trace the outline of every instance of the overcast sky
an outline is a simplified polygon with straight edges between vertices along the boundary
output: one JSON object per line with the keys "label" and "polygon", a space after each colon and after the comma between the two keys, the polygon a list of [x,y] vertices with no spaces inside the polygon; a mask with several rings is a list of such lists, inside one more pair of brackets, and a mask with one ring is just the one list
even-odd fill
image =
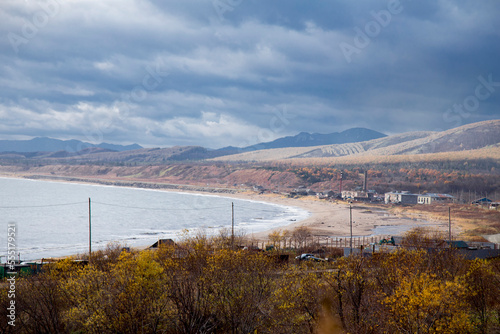
{"label": "overcast sky", "polygon": [[90,142],[135,143],[145,146],[201,145],[207,147],[244,146],[302,132],[332,133],[354,127],[364,127],[390,134],[416,130],[442,130],[473,122],[500,118],[500,2],[496,0],[367,1],[283,0],[0,0],[0,139],[30,139],[39,135],[62,139],[78,139]]}

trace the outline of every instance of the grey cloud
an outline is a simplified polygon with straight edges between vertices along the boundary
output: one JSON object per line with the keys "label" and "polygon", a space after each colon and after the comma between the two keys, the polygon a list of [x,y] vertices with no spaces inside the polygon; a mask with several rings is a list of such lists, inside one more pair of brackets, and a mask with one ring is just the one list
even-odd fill
{"label": "grey cloud", "polygon": [[[123,143],[137,142],[144,145],[165,146],[180,144],[195,144],[213,147],[249,143],[304,131],[326,133],[358,126],[394,133],[410,130],[429,130],[450,128],[456,124],[443,117],[447,110],[474,93],[478,76],[492,75],[495,81],[500,81],[500,68],[497,57],[500,52],[500,23],[497,19],[500,7],[496,2],[454,1],[332,1],[283,0],[267,2],[248,0],[228,2],[232,7],[220,16],[212,1],[129,1],[118,6],[112,1],[22,1],[6,0],[0,9],[0,74],[0,137],[7,139],[17,135],[85,139],[94,138]],[[358,31],[376,23],[375,13],[386,10],[393,3],[402,7],[377,33],[347,61],[339,45],[344,42],[355,46]],[[494,92],[466,117],[452,113],[447,115],[464,123],[499,117],[500,90]],[[23,29],[45,5],[55,2],[61,6],[30,38],[23,37]],[[272,119],[285,107],[294,117],[284,126],[272,126]],[[26,39],[15,52],[8,37],[12,32]]]}

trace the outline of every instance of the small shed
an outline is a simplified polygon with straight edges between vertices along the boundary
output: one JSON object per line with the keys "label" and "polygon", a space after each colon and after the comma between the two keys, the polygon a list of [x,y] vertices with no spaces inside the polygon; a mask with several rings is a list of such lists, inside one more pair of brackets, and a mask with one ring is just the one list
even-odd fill
{"label": "small shed", "polygon": [[489,208],[490,209],[494,210],[498,210],[498,209],[500,206],[500,201],[498,201],[490,203]]}
{"label": "small shed", "polygon": [[159,245],[170,246],[174,246],[175,244],[175,242],[171,239],[160,239],[148,248],[150,248],[150,249],[154,248],[158,248],[161,246]]}
{"label": "small shed", "polygon": [[485,197],[483,198],[477,199],[470,204],[477,205],[488,205],[493,202],[492,201],[492,200]]}
{"label": "small shed", "polygon": [[465,241],[459,240],[452,241],[446,240],[446,243],[452,247],[452,248],[461,249],[468,249],[469,247],[467,243]]}

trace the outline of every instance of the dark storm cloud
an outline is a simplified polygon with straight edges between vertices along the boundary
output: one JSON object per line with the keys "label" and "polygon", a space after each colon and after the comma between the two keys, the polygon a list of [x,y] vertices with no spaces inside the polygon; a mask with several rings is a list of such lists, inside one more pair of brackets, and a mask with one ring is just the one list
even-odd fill
{"label": "dark storm cloud", "polygon": [[[500,67],[497,60],[500,50],[500,6],[497,2],[453,1],[304,1],[206,0],[167,1],[145,0],[65,1],[59,0],[21,1],[7,0],[0,7],[0,111],[0,136],[5,139],[44,135],[52,137],[127,143],[136,142],[147,146],[198,145],[217,147],[228,145],[248,145],[303,131],[326,133],[361,126],[389,133],[417,130],[438,130],[476,121],[498,118],[500,99]],[[480,99],[475,92],[482,79],[490,82],[488,87],[480,89]]]}

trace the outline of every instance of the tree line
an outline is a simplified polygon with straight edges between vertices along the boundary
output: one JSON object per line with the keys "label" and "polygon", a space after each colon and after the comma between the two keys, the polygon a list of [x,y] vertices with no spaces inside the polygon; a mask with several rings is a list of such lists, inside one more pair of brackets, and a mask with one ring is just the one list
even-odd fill
{"label": "tree line", "polygon": [[[353,256],[322,262],[278,262],[273,253],[244,250],[233,250],[228,242],[215,237],[193,236],[185,238],[176,245],[162,246],[157,250],[129,252],[116,245],[93,253],[89,265],[83,265],[68,259],[51,264],[44,272],[35,276],[17,279],[16,302],[16,327],[8,326],[6,317],[0,318],[0,330],[4,333],[498,333],[500,329],[500,260],[466,260],[450,248],[439,248],[432,251],[425,250],[431,242],[419,231],[408,233],[404,242],[408,247],[392,252],[382,252],[370,257]],[[7,291],[3,286],[0,295],[0,306],[4,311],[8,305]]]}
{"label": "tree line", "polygon": [[498,175],[498,170],[493,167],[489,170],[471,172],[465,169],[457,169],[451,170],[435,168],[421,168],[415,166],[388,165],[383,167],[381,166],[351,167],[335,167],[321,166],[295,167],[286,169],[287,172],[291,172],[298,176],[304,183],[313,188],[317,185],[322,191],[327,185],[332,189],[339,189],[340,178],[342,174],[343,189],[354,189],[363,185],[362,173],[366,172],[368,177],[368,188],[383,193],[394,190],[406,190],[417,193],[429,192],[444,193],[466,193],[471,192],[476,194],[493,195],[500,187],[500,179]]}

